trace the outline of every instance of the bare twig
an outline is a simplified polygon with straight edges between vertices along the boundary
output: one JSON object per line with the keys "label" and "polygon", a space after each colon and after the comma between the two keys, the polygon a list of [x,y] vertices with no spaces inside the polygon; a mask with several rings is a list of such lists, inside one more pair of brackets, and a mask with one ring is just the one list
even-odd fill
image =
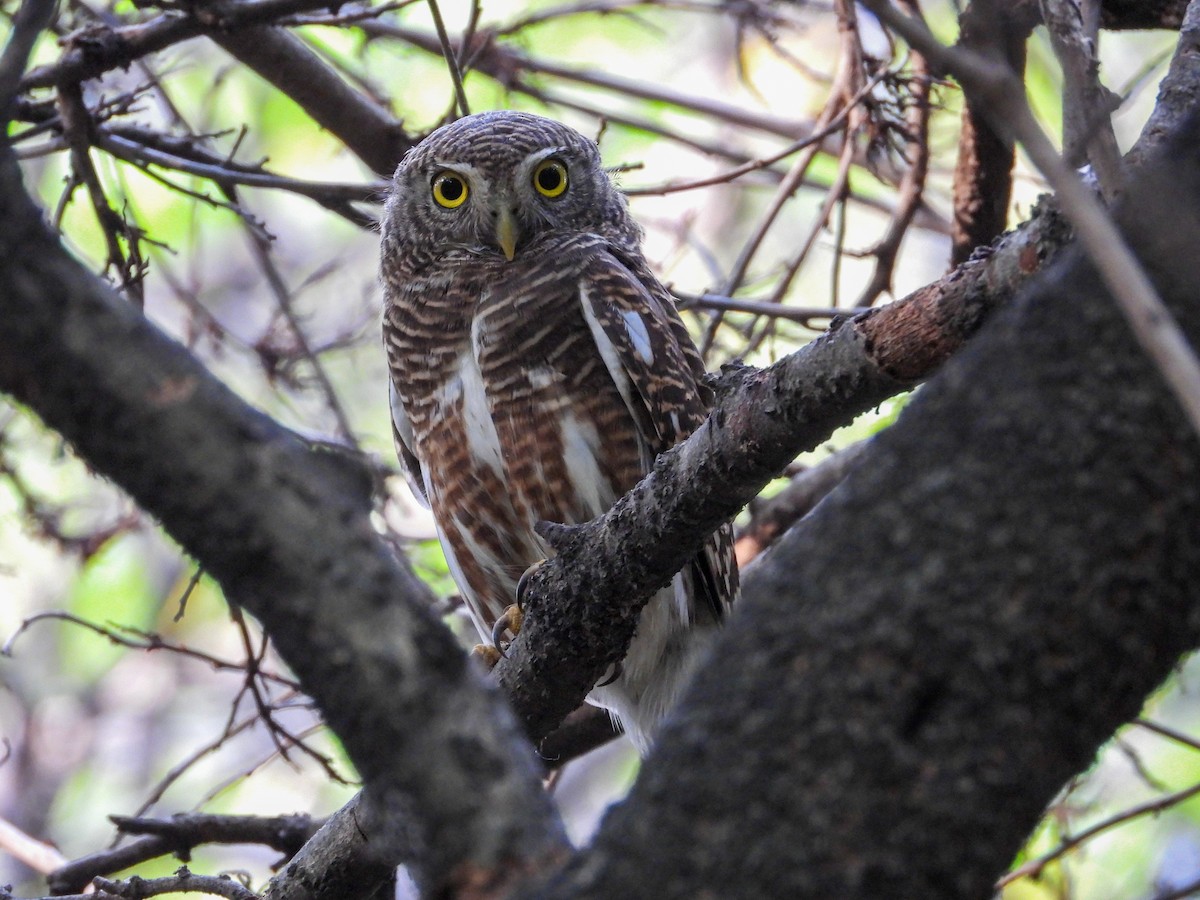
{"label": "bare twig", "polygon": [[0,847],[7,853],[34,871],[45,874],[55,870],[67,862],[57,848],[35,838],[23,831],[7,820],[0,818]]}
{"label": "bare twig", "polygon": [[[1063,73],[1063,158],[1069,167],[1078,168],[1090,162],[1105,200],[1111,203],[1119,191],[1121,179],[1121,159],[1111,120],[1115,97],[1100,83],[1095,39],[1085,26],[1079,6],[1069,0],[1039,0],[1042,16]],[[1098,15],[1093,25],[1098,28]]]}
{"label": "bare twig", "polygon": [[249,716],[234,723],[235,709],[231,709],[230,718],[219,736],[175,763],[165,775],[150,789],[134,812],[135,816],[142,816],[161,800],[166,791],[199,761],[221,749],[229,739],[253,727],[258,721],[258,715]]}
{"label": "bare twig", "polygon": [[[61,86],[58,94],[64,133],[70,147],[72,167],[76,178],[86,187],[98,224],[106,242],[108,257],[106,268],[114,268],[128,298],[140,309],[144,304],[143,280],[144,268],[138,247],[140,236],[137,227],[130,227],[110,205],[90,156],[94,130],[90,112],[84,103],[81,89],[78,84]],[[123,237],[130,252],[128,258],[120,245]]]}
{"label": "bare twig", "polygon": [[[626,96],[665,103],[728,123],[796,140],[812,133],[812,123],[801,120],[786,119],[752,110],[740,105],[684,92],[642,80],[555,63],[532,57],[492,39],[485,32],[475,36],[481,50],[471,59],[471,67],[509,85],[513,83],[514,73],[525,72],[552,76],[568,81],[595,87]],[[436,36],[423,31],[387,23],[371,21],[361,24],[361,28],[370,35],[394,37],[438,55],[442,55],[442,44]],[[456,47],[456,42],[451,38],[451,47]]]}
{"label": "bare twig", "polygon": [[292,295],[272,257],[269,241],[252,229],[247,229],[252,250],[278,306],[300,350],[301,355],[308,363],[335,421],[339,437],[354,449],[358,449],[357,438],[336,390],[318,354],[314,352],[294,307]]}
{"label": "bare twig", "polygon": [[32,48],[39,35],[49,25],[56,6],[56,0],[23,0],[14,18],[8,41],[0,58],[0,127],[7,127],[13,103]]}
{"label": "bare twig", "polygon": [[457,105],[461,115],[465,116],[470,114],[469,105],[464,90],[462,73],[459,63],[459,57],[451,43],[441,13],[437,0],[427,0],[427,4],[430,10],[441,47],[442,53],[448,67],[452,81]]}
{"label": "bare twig", "polygon": [[[349,203],[381,198],[386,188],[386,182],[370,182],[359,185],[330,182],[311,182],[270,173],[259,166],[247,166],[235,163],[194,145],[185,151],[181,142],[167,142],[162,135],[154,135],[140,128],[101,128],[96,135],[96,145],[115,156],[130,162],[160,166],[208,179],[222,186],[233,185],[282,190],[310,198],[344,216]],[[373,227],[374,221],[359,214],[345,216],[363,227]]]}
{"label": "bare twig", "polygon": [[[922,200],[930,155],[928,127],[929,123],[932,77],[925,58],[918,53],[913,58],[913,74],[906,118],[908,166],[900,181],[897,207],[885,234],[871,251],[876,258],[876,263],[870,280],[860,295],[856,306],[871,306],[882,293],[891,289],[892,276],[901,243]],[[901,0],[911,15],[919,15],[919,0]]]}
{"label": "bare twig", "polygon": [[1056,192],[1064,212],[1071,219],[1079,239],[1128,322],[1142,348],[1154,362],[1196,432],[1200,434],[1200,362],[1142,268],[1097,198],[1062,160],[1038,124],[1025,99],[1024,88],[1007,67],[970,53],[942,45],[922,22],[901,13],[884,0],[865,0],[867,7],[938,67],[955,75],[969,93],[975,93],[994,114],[996,126],[1013,134]]}
{"label": "bare twig", "polygon": [[1190,799],[1200,793],[1200,782],[1187,788],[1129,808],[1075,834],[1064,838],[1054,849],[1031,860],[1014,869],[997,881],[997,889],[1004,887],[1022,878],[1038,876],[1046,866],[1105,831],[1146,815],[1155,815]]}
{"label": "bare twig", "polygon": [[[16,642],[30,627],[37,623],[48,620],[58,620],[77,625],[93,632],[120,646],[147,651],[163,650],[192,658],[205,663],[219,671],[246,671],[245,663],[234,663],[211,654],[168,641],[157,634],[126,626],[116,625],[101,625],[64,611],[43,611],[26,618],[0,649],[0,655],[11,656]],[[260,670],[259,675],[288,688],[298,690],[298,685],[294,680],[275,673]]]}
{"label": "bare twig", "polygon": [[94,882],[102,897],[106,894],[125,900],[142,900],[149,897],[173,893],[196,893],[222,897],[228,900],[260,900],[257,893],[227,876],[210,876],[194,875],[185,867],[181,867],[173,876],[151,879],[143,879],[136,876],[124,881],[113,881],[98,877]]}
{"label": "bare twig", "polygon": [[1138,726],[1183,745],[1193,750],[1200,750],[1200,739],[1185,734],[1177,730],[1145,718],[1139,718],[1133,721]]}
{"label": "bare twig", "polygon": [[801,307],[785,305],[773,300],[758,300],[743,298],[735,298],[709,293],[695,294],[673,291],[680,302],[680,308],[695,308],[747,313],[758,316],[767,316],[794,321],[809,327],[814,319],[831,319],[838,316],[851,315],[865,311],[866,307],[850,308],[816,307]]}
{"label": "bare twig", "polygon": [[269,817],[184,814],[166,820],[116,816],[110,817],[121,834],[140,836],[136,840],[64,863],[48,875],[48,887],[57,894],[80,890],[97,877],[112,874],[159,857],[173,854],[187,862],[194,847],[211,844],[257,844],[269,847],[289,856],[295,853],[320,825],[305,814]]}

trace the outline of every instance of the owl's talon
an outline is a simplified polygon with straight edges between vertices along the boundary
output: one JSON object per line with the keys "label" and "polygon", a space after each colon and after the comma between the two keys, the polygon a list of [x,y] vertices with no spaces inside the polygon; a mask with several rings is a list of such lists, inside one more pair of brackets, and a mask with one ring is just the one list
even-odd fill
{"label": "owl's talon", "polygon": [[525,604],[524,601],[528,589],[529,579],[534,575],[547,560],[543,559],[529,566],[520,577],[517,584],[515,593],[516,597],[516,603],[515,608],[523,610]]}
{"label": "owl's talon", "polygon": [[621,675],[623,671],[622,663],[619,661],[613,664],[611,674],[604,680],[595,685],[596,688],[605,687],[614,683]]}
{"label": "owl's talon", "polygon": [[496,621],[493,626],[491,634],[494,648],[503,656],[507,657],[501,640],[506,630],[515,637],[520,631],[523,624],[524,614],[518,605],[509,606]]}
{"label": "owl's talon", "polygon": [[497,664],[504,654],[498,647],[490,646],[486,644],[480,643],[472,648],[471,655],[480,660],[489,671]]}

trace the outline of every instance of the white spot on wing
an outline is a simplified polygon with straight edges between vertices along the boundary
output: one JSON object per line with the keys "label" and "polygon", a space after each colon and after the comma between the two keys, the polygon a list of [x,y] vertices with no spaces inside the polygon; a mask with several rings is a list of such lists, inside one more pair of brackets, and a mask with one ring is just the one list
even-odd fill
{"label": "white spot on wing", "polygon": [[498,472],[502,471],[501,448],[499,438],[489,408],[481,373],[476,358],[469,352],[465,352],[459,359],[455,375],[448,380],[438,400],[443,413],[448,413],[460,402],[467,443],[471,454],[476,460]]}
{"label": "white spot on wing", "polygon": [[633,419],[640,431],[638,443],[643,465],[647,467],[652,463],[654,456],[646,442],[646,434],[654,434],[653,423],[646,421],[645,406],[621,360],[619,353],[597,318],[590,301],[587,282],[582,280],[579,284],[581,307],[593,339],[607,370]]}
{"label": "white spot on wing", "polygon": [[598,516],[607,510],[616,500],[616,495],[611,485],[601,472],[597,460],[601,442],[593,423],[580,421],[569,411],[564,411],[561,424],[564,461],[572,488],[586,514],[591,517]]}
{"label": "white spot on wing", "polygon": [[580,290],[581,306],[595,344],[604,362],[606,367],[626,405],[631,411],[635,408],[632,384],[616,350],[601,324],[598,320],[592,307],[586,282],[580,282]]}
{"label": "white spot on wing", "polygon": [[527,372],[527,376],[530,387],[537,391],[541,391],[555,384],[564,380],[564,376],[560,373],[547,367],[537,367],[531,369]]}
{"label": "white spot on wing", "polygon": [[634,311],[627,310],[620,313],[635,351],[639,357],[648,365],[653,365],[654,357],[648,330],[640,314]]}

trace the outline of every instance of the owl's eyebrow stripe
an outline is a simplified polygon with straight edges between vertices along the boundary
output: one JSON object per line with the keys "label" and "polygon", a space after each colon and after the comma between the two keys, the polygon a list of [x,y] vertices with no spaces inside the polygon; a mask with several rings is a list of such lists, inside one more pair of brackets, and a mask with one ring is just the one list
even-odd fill
{"label": "owl's eyebrow stripe", "polygon": [[447,160],[434,158],[433,165],[441,169],[447,169],[460,174],[476,175],[478,172],[478,168],[468,163],[455,160]]}
{"label": "owl's eyebrow stripe", "polygon": [[530,154],[526,157],[526,161],[537,162],[549,157],[568,153],[569,148],[565,146],[557,146],[555,147],[543,148]]}

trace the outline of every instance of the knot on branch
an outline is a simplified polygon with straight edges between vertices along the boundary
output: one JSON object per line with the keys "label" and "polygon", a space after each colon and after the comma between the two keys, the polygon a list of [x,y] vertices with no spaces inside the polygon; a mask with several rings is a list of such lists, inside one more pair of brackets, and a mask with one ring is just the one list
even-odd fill
{"label": "knot on branch", "polygon": [[[127,54],[127,42],[112,26],[102,23],[90,23],[60,38],[59,43],[66,53],[77,52],[86,65],[103,65],[105,61],[120,57]],[[128,69],[128,63],[123,67]]]}
{"label": "knot on branch", "polygon": [[535,533],[544,540],[558,553],[565,553],[573,543],[580,539],[588,525],[569,525],[547,521],[538,521],[534,527]]}
{"label": "knot on branch", "polygon": [[719,404],[742,387],[748,379],[760,372],[758,368],[745,364],[742,359],[736,358],[723,364],[718,373],[706,373],[703,377],[703,383],[715,393],[715,404]]}

